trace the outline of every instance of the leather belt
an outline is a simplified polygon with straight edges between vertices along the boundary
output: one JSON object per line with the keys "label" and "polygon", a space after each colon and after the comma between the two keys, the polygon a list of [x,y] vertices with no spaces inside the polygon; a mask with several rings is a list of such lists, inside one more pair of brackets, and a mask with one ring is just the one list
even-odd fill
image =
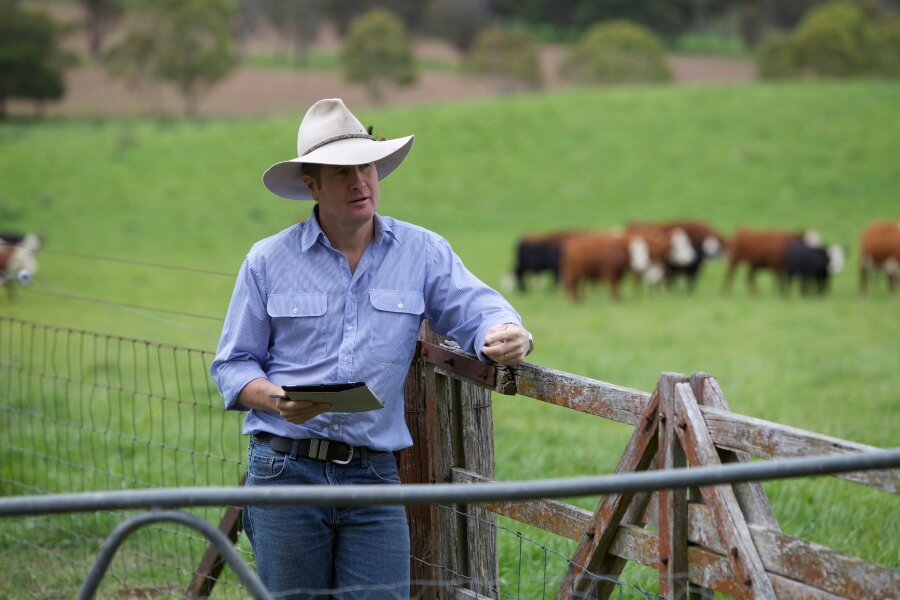
{"label": "leather belt", "polygon": [[296,440],[290,438],[279,436],[266,432],[253,433],[254,440],[267,444],[272,450],[283,453],[291,453],[295,442],[299,442],[298,446],[297,455],[315,459],[329,461],[339,464],[348,464],[357,452],[357,448],[348,444],[341,442],[316,438]]}

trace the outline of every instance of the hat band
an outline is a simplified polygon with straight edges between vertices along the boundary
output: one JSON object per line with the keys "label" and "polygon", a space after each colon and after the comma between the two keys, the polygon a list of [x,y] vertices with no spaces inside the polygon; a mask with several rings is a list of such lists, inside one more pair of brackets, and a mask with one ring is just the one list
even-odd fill
{"label": "hat band", "polygon": [[371,140],[372,141],[376,141],[373,136],[366,134],[345,134],[337,136],[325,140],[319,143],[314,145],[304,152],[301,156],[305,156],[317,149],[328,144],[338,141],[346,139],[358,138]]}

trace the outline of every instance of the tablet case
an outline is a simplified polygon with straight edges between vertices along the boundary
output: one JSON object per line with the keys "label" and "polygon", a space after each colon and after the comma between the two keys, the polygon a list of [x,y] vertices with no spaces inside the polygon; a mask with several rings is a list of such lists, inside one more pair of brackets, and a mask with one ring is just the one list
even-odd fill
{"label": "tablet case", "polygon": [[332,404],[332,409],[328,412],[358,412],[381,409],[385,406],[383,402],[364,382],[349,382],[345,383],[309,385],[283,386],[286,395],[292,400],[302,400],[316,402],[326,402]]}

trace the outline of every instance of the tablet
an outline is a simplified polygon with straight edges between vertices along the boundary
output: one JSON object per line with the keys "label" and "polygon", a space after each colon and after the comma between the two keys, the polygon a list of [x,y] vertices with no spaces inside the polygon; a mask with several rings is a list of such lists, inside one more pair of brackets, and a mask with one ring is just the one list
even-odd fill
{"label": "tablet", "polygon": [[383,401],[363,382],[347,382],[347,383],[283,386],[286,396],[292,400],[300,400],[316,402],[326,402],[332,405],[330,412],[358,412],[382,409],[384,405]]}

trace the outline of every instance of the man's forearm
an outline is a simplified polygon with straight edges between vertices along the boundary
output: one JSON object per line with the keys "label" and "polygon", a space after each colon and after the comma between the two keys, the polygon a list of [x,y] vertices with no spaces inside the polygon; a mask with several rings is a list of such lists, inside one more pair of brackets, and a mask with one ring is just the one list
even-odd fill
{"label": "man's forearm", "polygon": [[278,412],[276,405],[276,399],[271,396],[284,395],[284,390],[264,377],[260,377],[250,381],[240,392],[237,399],[239,403],[249,408],[274,412]]}

